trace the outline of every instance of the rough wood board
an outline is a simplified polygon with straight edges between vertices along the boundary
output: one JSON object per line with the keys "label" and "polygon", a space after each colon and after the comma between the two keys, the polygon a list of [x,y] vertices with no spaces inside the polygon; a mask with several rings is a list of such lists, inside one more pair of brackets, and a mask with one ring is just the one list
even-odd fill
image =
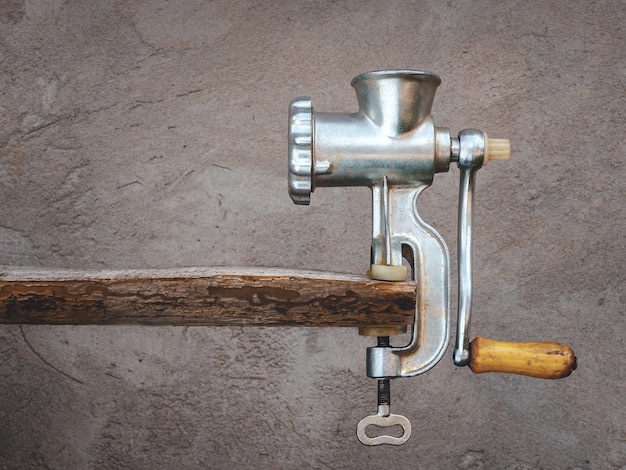
{"label": "rough wood board", "polygon": [[364,276],[317,272],[290,271],[264,268],[216,269],[186,268],[150,270],[86,271],[51,270],[16,268],[1,268],[0,273],[0,324],[143,324],[148,325],[275,326],[331,326],[404,325],[412,323],[415,307],[415,285],[411,283],[395,283],[374,281]]}

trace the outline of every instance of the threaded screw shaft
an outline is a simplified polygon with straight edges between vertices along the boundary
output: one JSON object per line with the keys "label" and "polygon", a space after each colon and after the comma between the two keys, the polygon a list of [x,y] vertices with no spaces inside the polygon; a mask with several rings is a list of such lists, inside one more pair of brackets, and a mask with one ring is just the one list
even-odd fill
{"label": "threaded screw shaft", "polygon": [[[378,405],[390,405],[390,379],[378,379],[378,388],[377,392],[378,398]],[[378,336],[377,339],[377,347],[390,347],[390,340],[389,336]]]}

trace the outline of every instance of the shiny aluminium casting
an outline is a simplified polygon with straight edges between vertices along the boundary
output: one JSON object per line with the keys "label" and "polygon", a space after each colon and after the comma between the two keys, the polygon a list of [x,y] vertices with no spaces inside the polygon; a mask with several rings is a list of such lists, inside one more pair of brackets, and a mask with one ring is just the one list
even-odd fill
{"label": "shiny aluminium casting", "polygon": [[[432,184],[435,173],[448,171],[451,162],[457,162],[461,175],[459,213],[459,310],[454,362],[458,366],[467,365],[472,294],[472,204],[476,171],[488,160],[489,141],[485,134],[473,129],[462,131],[457,138],[451,137],[449,129],[435,126],[431,113],[435,92],[442,80],[432,73],[407,70],[389,70],[361,74],[351,82],[357,96],[358,108],[357,113],[330,113],[314,111],[310,97],[297,98],[291,102],[289,113],[289,194],[295,204],[308,204],[315,189],[321,187],[366,186],[372,190],[372,246],[371,259],[373,276],[383,280],[403,280],[404,263],[413,267],[410,276],[417,286],[417,302],[410,340],[405,346],[395,347],[385,342],[367,349],[366,360],[367,376],[379,380],[379,388],[388,397],[390,379],[414,376],[428,371],[441,359],[447,348],[450,335],[449,253],[443,238],[420,217],[417,208],[418,196]],[[402,444],[410,437],[410,423],[405,417],[391,414],[389,398],[381,399],[379,391],[378,413],[362,419],[357,428],[357,437],[365,445]],[[385,435],[372,437],[365,430],[371,425],[383,428],[399,424],[404,431],[400,437]],[[508,141],[494,141],[493,146],[508,146]],[[497,159],[509,158],[505,150]]]}

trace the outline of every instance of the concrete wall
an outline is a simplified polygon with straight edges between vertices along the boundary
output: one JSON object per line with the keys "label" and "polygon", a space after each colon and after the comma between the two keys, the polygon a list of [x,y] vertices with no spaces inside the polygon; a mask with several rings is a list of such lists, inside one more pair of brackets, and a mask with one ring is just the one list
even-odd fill
{"label": "concrete wall", "polygon": [[[286,192],[286,118],[288,102],[297,95],[311,95],[319,111],[355,111],[356,103],[349,81],[358,73],[390,67],[432,70],[444,79],[432,108],[436,123],[454,131],[472,126],[511,140],[515,154],[508,163],[494,163],[479,173],[476,204],[476,289],[474,334],[506,340],[557,340],[573,346],[580,367],[568,380],[544,381],[517,376],[479,375],[452,366],[451,347],[441,364],[423,376],[392,383],[393,411],[407,415],[414,425],[414,437],[401,448],[365,448],[354,437],[357,420],[375,411],[375,382],[365,377],[364,348],[372,342],[349,329],[286,329],[0,326],[0,468],[413,468],[595,469],[626,468],[625,270],[624,93],[626,82],[625,1],[304,2],[220,1],[8,1],[0,2],[0,264],[82,268],[126,268],[231,265],[288,267],[362,273],[369,262],[370,199],[367,189],[318,189],[309,208],[293,206]],[[458,171],[451,167],[423,196],[421,214],[448,239],[454,262]]]}

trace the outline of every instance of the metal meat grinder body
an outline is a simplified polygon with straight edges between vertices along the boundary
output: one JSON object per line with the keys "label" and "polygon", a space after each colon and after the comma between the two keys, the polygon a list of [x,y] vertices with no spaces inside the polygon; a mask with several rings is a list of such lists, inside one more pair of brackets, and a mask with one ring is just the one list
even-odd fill
{"label": "metal meat grinder body", "polygon": [[[417,302],[410,343],[401,347],[390,346],[389,335],[402,332],[394,328],[362,328],[361,334],[378,336],[378,345],[367,349],[366,364],[367,376],[378,380],[378,413],[363,419],[357,427],[357,436],[365,445],[402,444],[410,437],[410,423],[404,416],[390,414],[390,379],[414,376],[428,371],[441,359],[447,349],[450,334],[449,277],[449,253],[443,238],[420,218],[417,208],[417,197],[432,183],[435,173],[448,171],[451,162],[456,162],[460,170],[458,253],[459,273],[458,285],[459,305],[454,363],[459,366],[469,365],[475,372],[494,371],[520,373],[542,377],[537,371],[545,366],[543,350],[534,351],[537,367],[531,370],[511,371],[506,366],[472,364],[470,360],[482,357],[478,350],[471,352],[469,333],[472,299],[472,206],[476,172],[490,160],[507,160],[510,153],[509,140],[490,139],[483,132],[472,129],[461,131],[457,137],[451,137],[449,129],[435,126],[431,113],[435,92],[442,80],[432,73],[406,70],[391,70],[361,74],[352,81],[360,109],[355,113],[322,113],[314,111],[310,98],[298,98],[291,102],[289,113],[289,194],[295,204],[310,204],[310,194],[318,187],[366,186],[372,189],[372,243],[370,275],[376,279],[390,281],[407,281],[407,272],[403,259],[413,268],[409,276],[416,284]],[[559,345],[555,343],[495,343],[496,355],[501,359],[506,345],[525,360],[530,352],[527,345]],[[386,427],[398,425],[403,428],[402,436],[382,435],[372,436],[365,430],[370,426]],[[554,375],[569,375],[575,364],[571,348],[566,354],[566,363]]]}

